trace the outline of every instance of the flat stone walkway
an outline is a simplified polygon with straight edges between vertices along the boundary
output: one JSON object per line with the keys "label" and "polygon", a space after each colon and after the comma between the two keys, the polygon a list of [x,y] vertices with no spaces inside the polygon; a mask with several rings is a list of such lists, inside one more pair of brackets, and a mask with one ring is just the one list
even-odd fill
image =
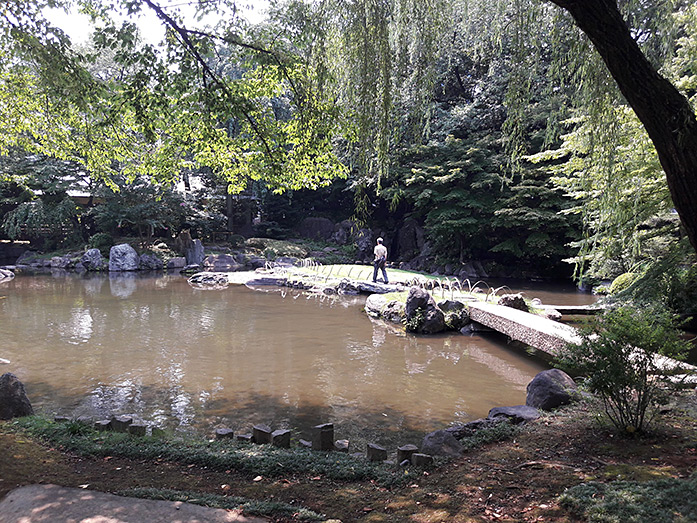
{"label": "flat stone walkway", "polygon": [[504,334],[515,340],[519,341],[553,356],[557,355],[559,350],[569,343],[581,343],[580,339],[575,328],[546,318],[508,307],[482,302],[468,302],[470,318],[475,321]]}
{"label": "flat stone walkway", "polygon": [[601,313],[605,308],[599,305],[533,305],[534,308],[540,308],[544,310],[554,310],[563,315],[591,315]]}
{"label": "flat stone walkway", "polygon": [[246,523],[268,523],[268,519],[242,516],[238,510],[215,509],[179,502],[148,500],[124,497],[88,490],[48,485],[30,485],[12,490],[0,503],[0,523],[168,523],[225,523],[229,522]]}
{"label": "flat stone walkway", "polygon": [[[512,339],[524,343],[553,357],[557,355],[562,348],[569,343],[581,344],[581,339],[574,327],[546,318],[512,308],[484,302],[467,302],[471,319],[483,325],[506,335]],[[667,372],[676,374],[672,380],[685,386],[697,386],[697,367],[660,355],[654,355],[654,361],[657,366]]]}

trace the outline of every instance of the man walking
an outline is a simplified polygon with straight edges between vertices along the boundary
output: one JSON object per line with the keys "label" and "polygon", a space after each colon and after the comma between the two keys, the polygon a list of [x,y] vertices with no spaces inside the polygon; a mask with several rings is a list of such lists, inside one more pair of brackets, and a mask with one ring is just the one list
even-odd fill
{"label": "man walking", "polygon": [[381,238],[377,238],[377,243],[374,249],[374,256],[375,254],[374,264],[373,283],[377,283],[377,277],[378,269],[380,268],[383,276],[383,280],[385,284],[389,283],[385,267],[387,256],[387,248],[382,244],[384,240],[380,237]]}

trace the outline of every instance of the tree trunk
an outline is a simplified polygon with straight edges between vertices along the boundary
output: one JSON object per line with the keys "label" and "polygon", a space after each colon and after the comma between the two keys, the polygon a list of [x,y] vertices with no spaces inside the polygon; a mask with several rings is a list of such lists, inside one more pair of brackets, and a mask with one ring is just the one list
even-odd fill
{"label": "tree trunk", "polygon": [[226,208],[227,224],[226,228],[228,232],[234,232],[234,203],[232,194],[228,192],[226,195]]}
{"label": "tree trunk", "polygon": [[666,176],[673,202],[693,248],[697,251],[697,162],[697,119],[687,99],[651,65],[634,40],[618,9],[615,0],[549,0],[555,4],[568,11],[599,53],[622,93],[644,126],[654,145]]}

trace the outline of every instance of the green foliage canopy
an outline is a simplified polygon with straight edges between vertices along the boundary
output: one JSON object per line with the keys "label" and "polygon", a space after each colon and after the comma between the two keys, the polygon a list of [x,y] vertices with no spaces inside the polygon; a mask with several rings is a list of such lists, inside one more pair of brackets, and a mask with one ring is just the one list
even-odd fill
{"label": "green foliage canopy", "polygon": [[[239,192],[252,180],[261,180],[276,191],[324,185],[334,178],[345,175],[345,168],[332,152],[332,138],[343,125],[334,104],[313,86],[315,72],[285,47],[285,42],[247,44],[241,37],[243,26],[234,17],[217,32],[188,31],[179,17],[150,1],[142,3],[124,0],[115,5],[132,16],[145,7],[153,9],[168,29],[164,44],[160,47],[140,43],[135,25],[128,21],[119,24],[112,20],[108,2],[91,1],[10,0],[0,12],[0,155],[14,147],[84,164],[92,176],[109,182],[116,174],[132,179],[144,174],[156,183],[169,184],[178,179],[181,169],[209,167],[228,182],[230,192]],[[93,51],[86,53],[75,51],[66,35],[44,18],[45,7],[80,8],[102,24],[93,37]],[[110,52],[121,73],[104,79],[90,72],[90,66],[104,50]]]}

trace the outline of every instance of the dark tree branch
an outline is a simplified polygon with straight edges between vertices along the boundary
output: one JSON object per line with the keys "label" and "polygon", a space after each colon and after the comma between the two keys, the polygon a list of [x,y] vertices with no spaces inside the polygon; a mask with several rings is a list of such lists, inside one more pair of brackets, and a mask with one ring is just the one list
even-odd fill
{"label": "dark tree branch", "polygon": [[[210,78],[214,84],[222,90],[231,100],[234,98],[229,88],[210,68],[205,60],[198,51],[195,46],[190,37],[191,32],[180,26],[177,22],[164,12],[162,8],[151,0],[143,0],[156,14],[162,21],[170,27],[178,34],[186,49],[194,58],[203,70],[204,83],[206,77]],[[242,107],[238,107],[262,143],[270,158],[274,157],[273,151],[251,114]]]}
{"label": "dark tree branch", "polygon": [[228,44],[237,46],[246,49],[254,51],[272,58],[281,69],[284,77],[289,83],[292,91],[296,94],[296,98],[299,108],[302,109],[302,94],[289,74],[284,63],[276,53],[270,50],[260,46],[244,42],[237,38],[232,36],[221,36],[197,30],[182,29],[187,33],[208,38],[212,40],[218,40]]}

